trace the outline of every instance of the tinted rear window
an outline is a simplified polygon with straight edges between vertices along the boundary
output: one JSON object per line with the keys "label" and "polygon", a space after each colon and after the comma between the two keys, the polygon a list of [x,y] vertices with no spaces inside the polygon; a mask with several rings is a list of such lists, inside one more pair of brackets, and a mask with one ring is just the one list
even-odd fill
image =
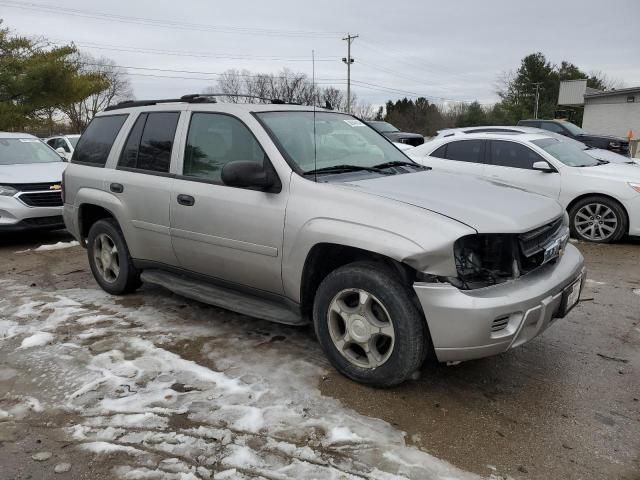
{"label": "tinted rear window", "polygon": [[484,163],[484,140],[464,140],[449,143],[446,152],[446,159],[475,163]]}
{"label": "tinted rear window", "polygon": [[83,163],[103,167],[106,163],[109,153],[114,142],[128,115],[123,114],[119,115],[101,116],[93,119],[81,137],[73,154],[72,162]]}
{"label": "tinted rear window", "polygon": [[121,155],[118,166],[156,172],[167,173],[169,170],[173,143],[180,114],[179,112],[154,112],[152,113],[144,113],[139,116],[131,131]]}

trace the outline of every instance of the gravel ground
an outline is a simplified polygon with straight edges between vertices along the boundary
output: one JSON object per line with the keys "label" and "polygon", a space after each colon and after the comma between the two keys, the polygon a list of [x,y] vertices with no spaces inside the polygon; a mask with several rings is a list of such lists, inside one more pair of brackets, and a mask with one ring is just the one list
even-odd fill
{"label": "gravel ground", "polygon": [[[3,238],[0,242],[0,333],[0,413],[0,479],[81,478],[304,478],[311,470],[297,470],[313,464],[315,478],[391,478],[383,475],[398,474],[411,478],[473,478],[477,474],[484,477],[526,479],[640,479],[640,242],[631,240],[617,245],[576,244],[585,256],[589,274],[582,302],[565,318],[529,344],[504,355],[453,366],[428,366],[417,380],[391,390],[374,390],[350,382],[328,367],[309,331],[266,323],[193,302],[149,286],[126,298],[107,297],[95,287],[82,247],[35,251],[38,246],[71,241],[64,233],[53,233]],[[118,411],[130,421],[141,412],[153,412],[141,423],[124,425]],[[237,384],[262,400],[238,400]],[[268,414],[289,401],[292,405],[271,423]],[[181,373],[177,380],[158,373],[164,370]],[[226,411],[228,401],[245,414]],[[160,390],[165,398],[149,399]]]}

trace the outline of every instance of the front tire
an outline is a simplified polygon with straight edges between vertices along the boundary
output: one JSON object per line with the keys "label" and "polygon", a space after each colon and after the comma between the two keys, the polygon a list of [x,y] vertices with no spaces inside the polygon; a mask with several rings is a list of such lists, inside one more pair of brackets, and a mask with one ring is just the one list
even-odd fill
{"label": "front tire", "polygon": [[135,269],[122,232],[117,222],[113,219],[103,219],[94,223],[90,228],[87,240],[87,248],[89,264],[94,277],[102,289],[113,295],[119,295],[134,292],[140,285],[139,272]]}
{"label": "front tire", "polygon": [[316,334],[324,353],[339,372],[357,382],[378,387],[389,387],[402,383],[421,367],[429,344],[429,337],[425,319],[413,302],[410,291],[388,267],[371,262],[356,262],[336,269],[323,280],[317,291],[314,302],[313,317]]}
{"label": "front tire", "polygon": [[596,195],[587,197],[577,202],[571,209],[569,213],[571,233],[573,237],[584,241],[598,243],[609,243],[618,241],[624,236],[627,231],[627,219],[624,211],[620,204],[606,197]]}

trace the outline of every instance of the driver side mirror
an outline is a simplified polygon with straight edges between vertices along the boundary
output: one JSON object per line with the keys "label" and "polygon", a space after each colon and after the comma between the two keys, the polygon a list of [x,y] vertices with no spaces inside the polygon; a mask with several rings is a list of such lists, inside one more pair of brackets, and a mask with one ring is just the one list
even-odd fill
{"label": "driver side mirror", "polygon": [[546,161],[538,161],[533,163],[532,168],[532,169],[540,171],[546,173],[552,173],[557,172],[555,168],[554,168]]}
{"label": "driver side mirror", "polygon": [[56,153],[65,161],[67,161],[67,157],[66,152],[62,147],[58,147],[60,148],[55,149]]}
{"label": "driver side mirror", "polygon": [[243,188],[253,188],[273,193],[278,193],[281,189],[281,185],[276,173],[270,164],[266,160],[264,166],[252,161],[233,161],[226,164],[221,171],[221,178],[224,184],[229,186]]}

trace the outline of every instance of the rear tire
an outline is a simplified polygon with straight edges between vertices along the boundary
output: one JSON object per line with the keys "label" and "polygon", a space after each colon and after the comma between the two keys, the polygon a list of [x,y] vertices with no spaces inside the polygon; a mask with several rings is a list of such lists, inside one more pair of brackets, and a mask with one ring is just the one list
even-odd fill
{"label": "rear tire", "polygon": [[99,220],[92,225],[89,231],[87,242],[87,248],[89,264],[94,277],[102,289],[111,294],[118,295],[134,292],[141,285],[139,273],[134,266],[122,232],[117,222],[113,219],[108,218]]}
{"label": "rear tire", "polygon": [[339,268],[329,274],[321,283],[314,299],[313,318],[316,335],[325,354],[333,365],[340,373],[357,382],[376,387],[389,387],[402,383],[421,367],[430,343],[428,331],[424,317],[415,305],[409,290],[392,270],[381,264],[370,262],[355,262]]}
{"label": "rear tire", "polygon": [[571,234],[574,238],[588,242],[599,243],[609,243],[618,241],[627,233],[628,225],[628,221],[626,215],[622,206],[617,202],[604,196],[594,195],[582,199],[573,205],[569,213]]}

